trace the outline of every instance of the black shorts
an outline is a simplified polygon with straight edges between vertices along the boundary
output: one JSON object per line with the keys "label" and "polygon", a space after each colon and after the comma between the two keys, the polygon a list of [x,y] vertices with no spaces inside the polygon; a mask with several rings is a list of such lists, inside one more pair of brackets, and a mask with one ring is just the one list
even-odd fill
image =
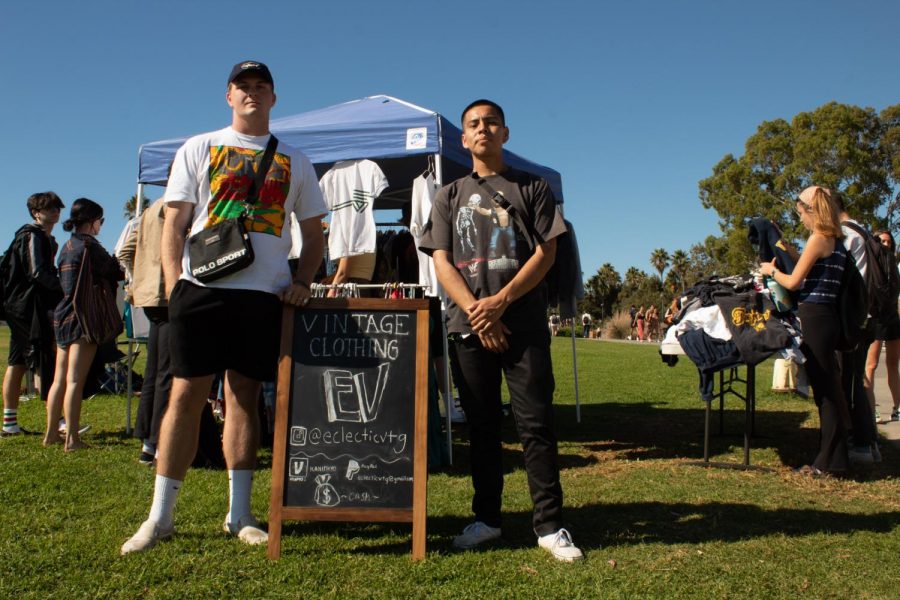
{"label": "black shorts", "polygon": [[31,344],[27,338],[21,334],[17,327],[10,326],[10,335],[8,361],[9,366],[26,366],[26,354],[29,354]]}
{"label": "black shorts", "polygon": [[276,295],[264,292],[250,290],[207,288],[182,280],[176,284],[171,294],[169,307],[171,370],[175,377],[196,377],[210,375],[225,370],[233,370],[256,381],[272,381],[276,380],[283,305]]}
{"label": "black shorts", "polygon": [[7,316],[7,324],[10,330],[8,365],[13,366],[27,366],[30,370],[39,371],[48,354],[54,354],[54,342],[50,320],[45,322],[46,328],[45,334],[41,340],[32,339],[30,329],[31,323],[25,323],[11,316]]}
{"label": "black shorts", "polygon": [[893,313],[886,318],[876,320],[875,335],[875,340],[888,341],[900,339],[900,314]]}

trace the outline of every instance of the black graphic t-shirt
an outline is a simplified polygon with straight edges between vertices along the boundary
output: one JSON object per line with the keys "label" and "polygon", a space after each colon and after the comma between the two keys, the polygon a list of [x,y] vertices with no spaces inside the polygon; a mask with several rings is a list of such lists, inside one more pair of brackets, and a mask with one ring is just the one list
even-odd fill
{"label": "black graphic t-shirt", "polygon": [[[430,255],[436,250],[444,250],[451,253],[453,263],[462,275],[476,298],[483,298],[498,293],[516,274],[532,254],[525,237],[529,233],[518,231],[510,214],[491,199],[489,194],[478,182],[477,176],[470,175],[459,179],[441,189],[434,198],[430,227],[421,240],[420,250]],[[546,180],[509,167],[504,173],[486,178],[488,185],[506,198],[522,217],[544,241],[548,241],[565,232],[566,228]],[[546,327],[547,298],[545,285],[540,284],[509,306],[502,317],[503,323],[512,331],[534,330]],[[472,333],[464,311],[451,300],[449,307],[449,333]]]}

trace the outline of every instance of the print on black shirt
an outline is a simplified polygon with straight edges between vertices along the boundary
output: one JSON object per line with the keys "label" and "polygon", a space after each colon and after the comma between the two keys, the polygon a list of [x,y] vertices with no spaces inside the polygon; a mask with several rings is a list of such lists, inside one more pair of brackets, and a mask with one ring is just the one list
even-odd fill
{"label": "print on black shirt", "polygon": [[456,266],[468,280],[475,280],[483,268],[493,272],[507,271],[514,274],[520,266],[517,256],[516,234],[510,217],[506,210],[491,200],[483,197],[480,193],[472,193],[463,206],[462,202],[457,214],[455,223],[456,235]]}

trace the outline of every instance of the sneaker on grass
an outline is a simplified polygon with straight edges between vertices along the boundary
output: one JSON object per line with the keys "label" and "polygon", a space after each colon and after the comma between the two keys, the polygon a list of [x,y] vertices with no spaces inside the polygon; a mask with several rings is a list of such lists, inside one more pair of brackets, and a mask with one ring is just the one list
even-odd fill
{"label": "sneaker on grass", "polygon": [[538,543],[539,547],[543,548],[549,552],[555,559],[565,562],[574,562],[585,558],[582,552],[573,542],[571,536],[567,530],[563,528],[554,533],[538,537]]}
{"label": "sneaker on grass", "polygon": [[152,548],[160,541],[171,537],[174,532],[174,525],[170,525],[165,528],[158,523],[148,519],[143,523],[135,534],[121,546],[121,555],[124,555],[135,552],[143,552]]}
{"label": "sneaker on grass", "polygon": [[259,522],[251,515],[246,515],[239,520],[238,523],[230,523],[226,520],[223,525],[223,529],[226,533],[237,536],[240,540],[249,545],[259,545],[266,544],[268,540],[268,534],[261,526]]}
{"label": "sneaker on grass", "polygon": [[462,533],[454,538],[453,542],[453,546],[458,549],[471,549],[477,547],[483,543],[497,539],[501,536],[501,529],[489,526],[482,521],[476,521],[465,527]]}

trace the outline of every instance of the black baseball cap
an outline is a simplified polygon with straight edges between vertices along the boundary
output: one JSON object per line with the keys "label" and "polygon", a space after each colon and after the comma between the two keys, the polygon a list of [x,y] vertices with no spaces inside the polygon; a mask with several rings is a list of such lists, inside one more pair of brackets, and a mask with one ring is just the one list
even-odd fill
{"label": "black baseball cap", "polygon": [[249,61],[243,61],[235,65],[232,69],[227,82],[227,85],[231,84],[236,78],[245,73],[250,72],[255,72],[263,79],[269,82],[274,88],[274,82],[271,74],[267,66],[261,62],[248,60]]}

